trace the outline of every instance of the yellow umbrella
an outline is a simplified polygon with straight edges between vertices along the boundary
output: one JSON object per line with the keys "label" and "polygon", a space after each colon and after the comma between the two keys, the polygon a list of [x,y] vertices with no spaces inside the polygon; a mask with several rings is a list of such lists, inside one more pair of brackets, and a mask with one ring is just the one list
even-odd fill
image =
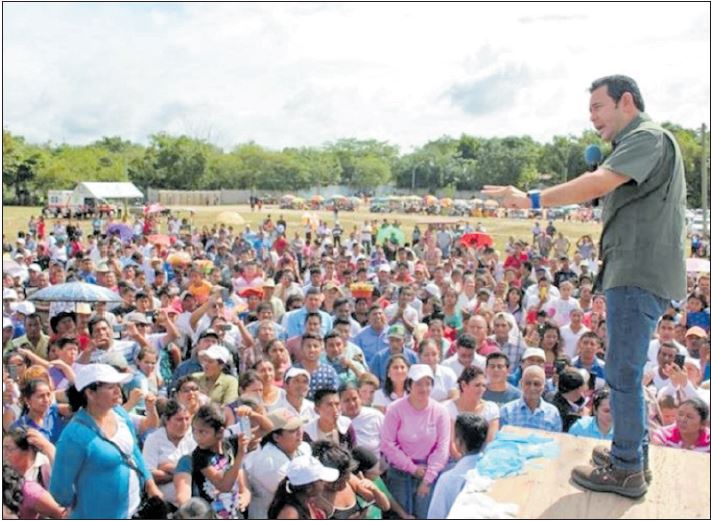
{"label": "yellow umbrella", "polygon": [[431,195],[425,195],[423,198],[424,204],[428,206],[431,206],[437,203],[437,198]]}
{"label": "yellow umbrella", "polygon": [[223,211],[216,216],[215,223],[221,223],[227,225],[244,225],[246,221],[244,219],[239,213],[232,211]]}
{"label": "yellow umbrella", "polygon": [[440,200],[440,204],[444,207],[448,208],[449,207],[452,205],[452,199],[450,198],[443,198]]}

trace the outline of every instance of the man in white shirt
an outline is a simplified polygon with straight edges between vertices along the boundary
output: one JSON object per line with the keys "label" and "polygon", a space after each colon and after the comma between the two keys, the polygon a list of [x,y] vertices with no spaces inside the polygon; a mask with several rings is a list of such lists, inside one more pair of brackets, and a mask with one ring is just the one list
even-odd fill
{"label": "man in white shirt", "polygon": [[569,315],[570,319],[570,323],[560,328],[560,332],[564,343],[565,354],[572,360],[576,355],[578,342],[584,333],[590,330],[582,324],[583,312],[579,307],[572,310]]}
{"label": "man in white shirt", "polygon": [[317,415],[314,409],[314,403],[306,398],[310,388],[310,374],[305,369],[292,367],[286,373],[284,377],[284,387],[285,392],[271,408],[275,410],[280,408],[284,408],[303,419],[305,423],[317,418]]}
{"label": "man in white shirt", "polygon": [[340,390],[341,408],[343,415],[351,419],[351,424],[355,432],[356,446],[363,447],[379,456],[380,454],[381,434],[384,421],[384,415],[379,411],[370,407],[364,407],[356,384],[348,383]]}
{"label": "man in white shirt", "polygon": [[672,342],[663,342],[660,347],[657,356],[656,365],[652,366],[649,362],[645,367],[645,372],[647,373],[651,372],[653,384],[657,391],[658,391],[665,387],[669,382],[669,374],[671,374],[671,366],[674,362],[676,355],[679,354],[678,350]]}
{"label": "man in white shirt", "polygon": [[657,326],[657,334],[658,338],[653,339],[649,345],[647,356],[648,362],[656,362],[660,345],[665,342],[671,342],[677,347],[679,354],[688,355],[688,351],[687,348],[676,340],[674,335],[675,331],[675,320],[673,316],[669,315],[663,315],[660,319]]}
{"label": "man in white shirt", "polygon": [[474,365],[478,366],[484,371],[486,363],[485,357],[476,353],[476,341],[470,334],[461,334],[457,340],[457,349],[454,355],[444,360],[441,365],[448,367],[454,371],[458,378],[466,367]]}

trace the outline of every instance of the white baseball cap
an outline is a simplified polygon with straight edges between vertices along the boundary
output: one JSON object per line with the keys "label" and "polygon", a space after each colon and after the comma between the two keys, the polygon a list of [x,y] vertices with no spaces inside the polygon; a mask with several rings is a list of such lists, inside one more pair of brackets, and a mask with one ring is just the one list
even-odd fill
{"label": "white baseball cap", "polygon": [[389,264],[380,264],[378,268],[379,273],[381,271],[390,273],[391,272],[391,268]]}
{"label": "white baseball cap", "polygon": [[310,374],[306,369],[294,367],[292,365],[287,371],[284,376],[283,380],[285,382],[291,378],[301,375],[306,376],[309,383],[311,379]]}
{"label": "white baseball cap", "polygon": [[424,290],[432,296],[433,296],[439,299],[441,298],[441,291],[439,287],[435,284],[433,283],[427,283],[429,284],[425,285]]}
{"label": "white baseball cap", "polygon": [[434,382],[434,376],[431,367],[427,365],[423,364],[413,364],[409,369],[407,377],[410,378],[414,383],[425,377],[430,377]]}
{"label": "white baseball cap", "polygon": [[7,328],[14,328],[14,326],[10,318],[3,316],[2,323],[2,328],[3,330]]}
{"label": "white baseball cap", "polygon": [[33,263],[29,265],[28,268],[29,271],[42,272],[42,269],[40,265],[36,263]]}
{"label": "white baseball cap", "polygon": [[115,383],[124,384],[129,382],[134,376],[130,373],[121,373],[117,371],[112,367],[106,364],[98,363],[94,363],[78,367],[75,372],[75,388],[79,391],[96,382],[107,383]]}
{"label": "white baseball cap", "polygon": [[3,290],[2,299],[5,300],[17,300],[18,298],[17,292],[14,289],[10,288],[4,288]]}
{"label": "white baseball cap", "polygon": [[206,356],[211,359],[220,361],[225,364],[228,363],[231,357],[230,353],[227,348],[216,343],[200,353],[201,356]]}
{"label": "white baseball cap", "polygon": [[286,471],[286,476],[290,484],[297,486],[301,486],[321,481],[332,483],[338,480],[340,473],[337,469],[324,466],[319,460],[309,455],[295,457],[288,465]]}
{"label": "white baseball cap", "polygon": [[541,348],[534,347],[530,347],[525,350],[521,360],[525,360],[532,357],[536,357],[540,358],[544,360],[546,359],[545,351]]}
{"label": "white baseball cap", "polygon": [[23,301],[16,304],[12,304],[11,307],[15,312],[24,315],[29,315],[35,313],[36,309],[34,303],[27,301]]}

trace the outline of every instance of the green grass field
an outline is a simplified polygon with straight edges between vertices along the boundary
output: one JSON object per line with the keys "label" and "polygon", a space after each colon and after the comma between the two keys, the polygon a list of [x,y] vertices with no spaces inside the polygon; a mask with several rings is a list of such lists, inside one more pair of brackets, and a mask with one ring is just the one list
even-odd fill
{"label": "green grass field", "polygon": [[[371,213],[367,211],[343,212],[339,213],[339,220],[347,235],[355,226],[359,227],[365,220],[399,220],[409,241],[414,225],[418,222],[423,232],[428,222],[453,222],[464,219],[473,224],[481,222],[486,230],[494,238],[496,249],[502,252],[509,235],[529,241],[534,220],[466,217],[468,218],[443,217],[414,214],[385,214]],[[284,210],[272,205],[264,206],[261,212],[252,212],[247,204],[234,206],[199,206],[191,207],[196,211],[194,224],[200,228],[214,225],[218,214],[224,211],[237,211],[251,227],[254,231],[269,213],[274,221],[283,215],[288,224],[289,237],[297,230],[302,233],[304,229],[302,218],[304,210]],[[40,209],[31,207],[3,207],[3,234],[10,240],[21,230],[26,230],[29,217],[40,215]],[[598,224],[562,221],[558,220],[554,225],[574,243],[579,237],[590,234],[596,243],[602,227]],[[329,211],[314,211],[313,214],[327,222],[329,226],[333,226],[333,213]],[[180,207],[171,207],[181,218],[190,215]],[[80,222],[85,232],[90,232],[90,221],[85,220]],[[54,220],[48,220],[47,231],[51,230]],[[165,231],[165,221],[161,221],[161,231]],[[539,221],[544,226],[546,221]]]}

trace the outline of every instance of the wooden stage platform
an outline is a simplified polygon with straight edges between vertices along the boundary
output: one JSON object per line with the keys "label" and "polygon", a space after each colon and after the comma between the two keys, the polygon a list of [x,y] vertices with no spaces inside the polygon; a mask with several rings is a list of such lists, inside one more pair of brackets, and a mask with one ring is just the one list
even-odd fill
{"label": "wooden stage platform", "polygon": [[650,447],[653,480],[646,495],[638,500],[632,500],[613,494],[584,491],[570,480],[570,474],[573,467],[588,462],[593,449],[596,445],[609,442],[560,434],[506,427],[506,429],[522,434],[533,433],[542,436],[557,438],[560,446],[560,456],[556,459],[541,459],[531,460],[535,465],[528,468],[524,474],[496,481],[489,493],[496,501],[503,503],[513,503],[519,506],[518,518],[583,519],[706,519],[711,518],[710,497],[710,478],[711,468],[709,455],[654,446]]}

